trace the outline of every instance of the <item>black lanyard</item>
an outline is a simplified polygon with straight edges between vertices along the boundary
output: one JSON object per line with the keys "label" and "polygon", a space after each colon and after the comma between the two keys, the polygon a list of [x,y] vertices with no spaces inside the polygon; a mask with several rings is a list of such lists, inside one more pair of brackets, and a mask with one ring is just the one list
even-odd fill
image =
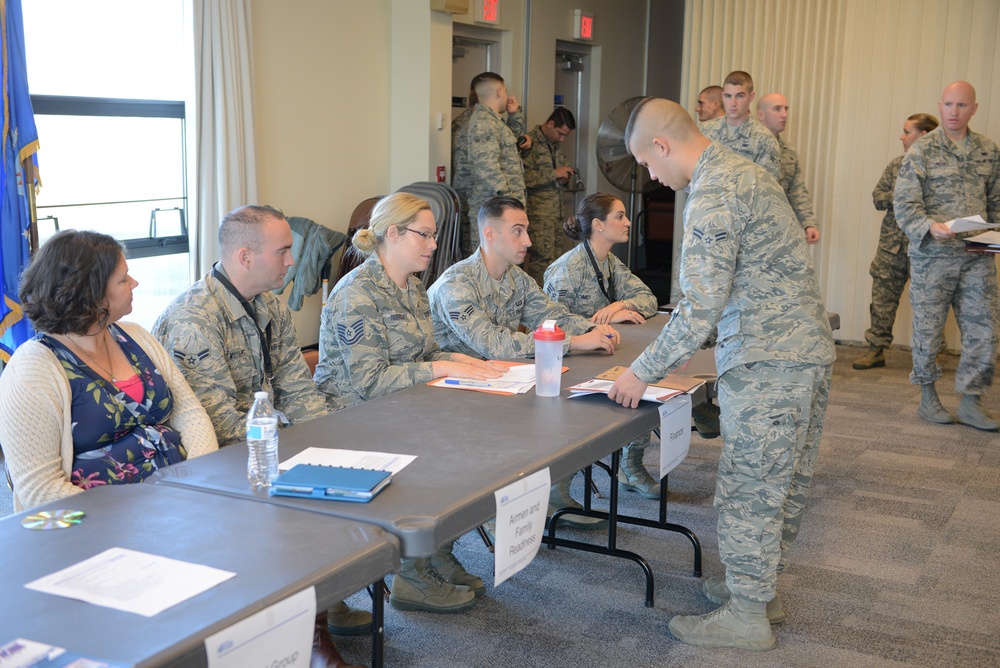
{"label": "black lanyard", "polygon": [[252,304],[244,298],[227,277],[213,265],[213,276],[241,303],[254,326],[257,332],[262,352],[266,382],[270,383],[273,373],[273,367],[270,352],[270,348],[272,340],[272,334],[271,321],[262,332],[256,319],[256,312]]}
{"label": "black lanyard", "polygon": [[616,301],[616,292],[613,277],[611,270],[611,263],[609,259],[609,266],[608,285],[605,287],[604,277],[602,272],[590,245],[588,240],[584,240],[584,245],[591,263],[595,272],[601,291],[608,300],[610,305]]}

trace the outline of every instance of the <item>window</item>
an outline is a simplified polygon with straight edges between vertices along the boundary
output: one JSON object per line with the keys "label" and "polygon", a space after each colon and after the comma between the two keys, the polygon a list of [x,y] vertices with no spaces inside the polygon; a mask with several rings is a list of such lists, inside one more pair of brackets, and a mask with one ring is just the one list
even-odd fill
{"label": "window", "polygon": [[43,186],[36,200],[40,244],[60,229],[90,229],[114,236],[126,246],[131,275],[139,282],[130,318],[149,328],[166,305],[189,285],[191,276],[188,237],[188,200],[186,102],[194,85],[190,55],[189,3],[183,0],[120,1],[33,0],[24,4],[25,37],[29,80],[40,143],[39,166]]}

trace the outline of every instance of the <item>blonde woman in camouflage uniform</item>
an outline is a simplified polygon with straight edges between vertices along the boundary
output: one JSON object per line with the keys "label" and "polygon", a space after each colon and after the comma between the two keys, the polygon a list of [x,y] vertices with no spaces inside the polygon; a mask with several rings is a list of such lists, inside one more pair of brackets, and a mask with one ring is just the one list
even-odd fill
{"label": "blonde woman in camouflage uniform", "polygon": [[[574,314],[586,317],[596,324],[629,323],[642,323],[657,312],[657,301],[651,290],[610,251],[614,244],[627,242],[631,225],[622,202],[614,195],[599,192],[589,196],[580,203],[575,217],[566,221],[562,227],[568,237],[583,242],[560,257],[544,273],[545,292],[552,300],[562,303]],[[621,467],[618,472],[619,489],[638,493],[645,498],[655,499],[660,497],[660,483],[648,474],[642,463],[644,451],[651,439],[646,435],[624,446]]]}
{"label": "blonde woman in camouflage uniform", "polygon": [[[871,326],[864,334],[869,347],[865,355],[853,362],[853,369],[862,370],[885,366],[884,348],[889,347],[893,339],[893,327],[901,296],[909,277],[908,239],[897,224],[893,208],[893,195],[896,181],[903,159],[902,155],[893,159],[886,167],[872,194],[875,209],[887,211],[882,221],[876,255],[870,266],[870,274],[873,280],[870,313]],[[938,127],[938,120],[930,114],[920,113],[911,116],[905,121],[900,138],[905,154],[916,140]]]}
{"label": "blonde woman in camouflage uniform", "polygon": [[[426,269],[436,248],[436,222],[428,203],[408,193],[396,193],[380,200],[373,209],[369,228],[358,231],[353,240],[353,249],[368,259],[341,279],[333,289],[323,310],[320,337],[320,355],[314,378],[319,388],[347,407],[444,376],[484,380],[498,377],[506,365],[478,360],[462,354],[442,352],[435,340],[426,290],[413,273]],[[476,594],[485,590],[482,579],[468,573],[452,554],[453,541],[445,544],[432,558],[403,558],[400,573],[394,577],[390,602],[396,609],[454,613],[475,604]]]}

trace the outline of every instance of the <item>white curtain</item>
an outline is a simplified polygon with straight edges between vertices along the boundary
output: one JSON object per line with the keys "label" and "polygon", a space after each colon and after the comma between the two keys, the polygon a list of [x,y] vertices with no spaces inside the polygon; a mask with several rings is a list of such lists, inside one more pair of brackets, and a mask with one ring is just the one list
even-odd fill
{"label": "white curtain", "polygon": [[219,223],[226,212],[240,205],[256,203],[257,185],[253,114],[251,22],[249,0],[194,0],[194,35],[197,102],[196,176],[198,197],[193,259],[199,277],[208,271],[219,256],[217,232]]}

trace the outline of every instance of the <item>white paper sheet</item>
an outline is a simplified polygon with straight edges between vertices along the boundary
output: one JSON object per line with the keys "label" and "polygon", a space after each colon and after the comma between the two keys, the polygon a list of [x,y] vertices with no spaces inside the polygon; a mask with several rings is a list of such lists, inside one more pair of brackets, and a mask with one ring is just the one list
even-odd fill
{"label": "white paper sheet", "polygon": [[958,218],[948,221],[944,224],[953,232],[956,233],[983,230],[1000,226],[1000,223],[990,223],[983,219],[981,215],[974,215],[974,216]]}
{"label": "white paper sheet", "polygon": [[234,577],[236,573],[123,548],[115,547],[74,565],[24,585],[33,590],[83,601],[101,606],[150,617]]}
{"label": "white paper sheet", "polygon": [[659,407],[660,419],[660,480],[664,477],[686,458],[689,450],[691,432],[692,408],[690,395],[683,394],[667,401]]}
{"label": "white paper sheet", "polygon": [[205,639],[206,654],[209,668],[244,668],[248,666],[286,666],[290,667],[307,665],[311,654],[317,604],[314,587],[309,587]]}
{"label": "white paper sheet", "polygon": [[974,236],[963,239],[964,242],[968,242],[986,244],[993,246],[1000,246],[1000,231],[990,230]]}
{"label": "white paper sheet", "polygon": [[310,447],[279,464],[279,470],[286,471],[299,464],[309,464],[313,465],[385,471],[397,473],[415,460],[417,456],[369,451],[361,451]]}
{"label": "white paper sheet", "polygon": [[548,501],[551,484],[549,468],[545,468],[495,492],[497,512],[494,553],[495,557],[494,587],[498,585],[524,568],[534,559],[541,545],[548,507]]}
{"label": "white paper sheet", "polygon": [[519,394],[529,392],[535,386],[535,364],[516,364],[498,378],[484,381],[471,380],[449,377],[440,378],[430,383],[431,386],[453,389],[483,391],[510,394]]}

